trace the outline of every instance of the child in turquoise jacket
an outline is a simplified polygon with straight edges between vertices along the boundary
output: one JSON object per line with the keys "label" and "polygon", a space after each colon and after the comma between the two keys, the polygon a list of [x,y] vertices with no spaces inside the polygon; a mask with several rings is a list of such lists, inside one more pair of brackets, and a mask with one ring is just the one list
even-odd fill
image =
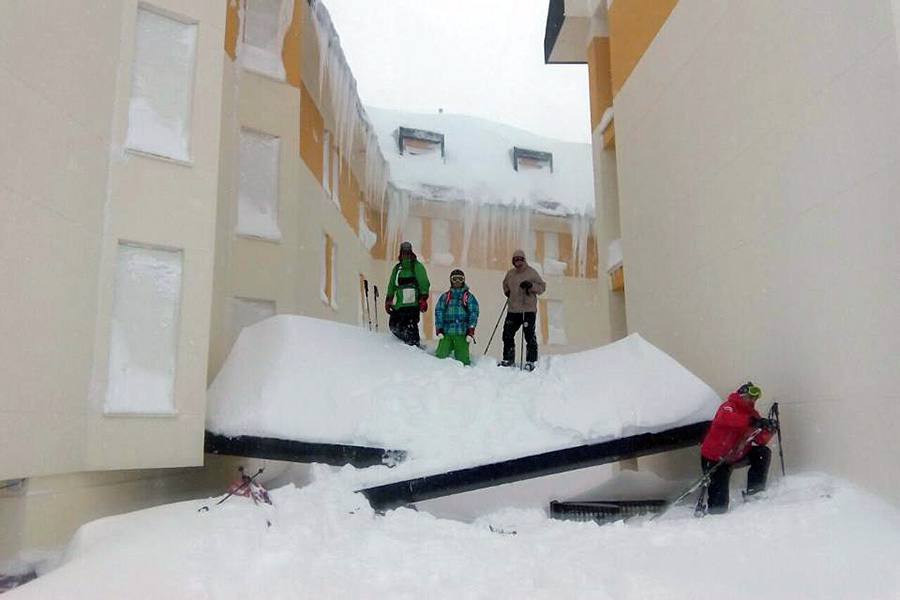
{"label": "child in turquoise jacket", "polygon": [[439,297],[435,310],[435,327],[439,341],[435,356],[439,358],[447,358],[452,351],[455,359],[466,365],[470,365],[469,348],[469,343],[473,341],[479,313],[479,308],[477,300],[465,283],[465,276],[462,270],[454,269],[450,275],[451,288]]}

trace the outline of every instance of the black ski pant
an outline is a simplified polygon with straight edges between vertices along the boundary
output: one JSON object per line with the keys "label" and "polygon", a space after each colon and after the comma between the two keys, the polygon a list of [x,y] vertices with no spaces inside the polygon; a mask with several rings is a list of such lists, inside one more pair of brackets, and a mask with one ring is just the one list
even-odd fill
{"label": "black ski pant", "polygon": [[503,347],[503,360],[508,361],[515,362],[516,349],[515,344],[515,336],[521,326],[524,326],[524,336],[527,349],[526,356],[526,362],[536,362],[538,357],[538,347],[535,329],[536,317],[536,312],[515,313],[509,312],[505,318],[502,335]]}
{"label": "black ski pant", "polygon": [[[713,472],[707,491],[707,500],[708,514],[722,514],[727,512],[729,504],[729,489],[731,474],[734,468],[750,465],[747,477],[747,494],[750,495],[765,490],[769,465],[771,460],[771,450],[764,446],[752,446],[742,459],[732,464],[723,464]],[[701,463],[704,473],[709,471],[718,461],[701,457]]]}
{"label": "black ski pant", "polygon": [[389,327],[392,333],[403,342],[409,345],[415,346],[419,345],[420,339],[418,326],[420,317],[420,312],[418,306],[411,306],[409,307],[396,308],[391,311],[389,319]]}

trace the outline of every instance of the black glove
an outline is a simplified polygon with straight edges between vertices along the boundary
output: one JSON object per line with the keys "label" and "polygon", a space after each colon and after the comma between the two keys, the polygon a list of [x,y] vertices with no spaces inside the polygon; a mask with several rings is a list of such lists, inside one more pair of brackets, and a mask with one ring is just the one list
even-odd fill
{"label": "black glove", "polygon": [[777,423],[772,419],[763,418],[759,417],[751,417],[750,421],[750,425],[755,428],[760,428],[772,432],[776,431],[777,427]]}
{"label": "black glove", "polygon": [[524,290],[528,291],[533,287],[533,283],[530,281],[525,280],[520,283],[520,288],[524,289]]}
{"label": "black glove", "polygon": [[507,291],[504,291],[504,295],[508,298],[510,294],[509,290],[505,290]]}

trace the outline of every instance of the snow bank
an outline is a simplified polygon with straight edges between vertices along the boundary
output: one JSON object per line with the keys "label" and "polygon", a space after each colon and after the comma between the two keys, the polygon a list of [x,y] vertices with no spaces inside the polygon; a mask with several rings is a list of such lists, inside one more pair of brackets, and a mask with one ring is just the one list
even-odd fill
{"label": "snow bank", "polygon": [[267,436],[298,440],[356,444],[408,450],[406,469],[444,469],[468,466],[644,432],[653,432],[709,419],[720,401],[714,391],[668,356],[636,335],[603,347],[579,353],[542,358],[535,373],[496,368],[494,359],[483,359],[469,369],[452,360],[438,360],[423,351],[403,345],[388,334],[378,334],[344,324],[284,314],[245,328],[209,391],[207,429],[219,434]]}
{"label": "snow bank", "polygon": [[764,499],[748,504],[737,503],[726,516],[694,519],[690,504],[675,509],[658,521],[639,520],[602,526],[549,520],[541,511],[505,510],[470,524],[437,519],[428,514],[401,508],[378,518],[341,476],[319,467],[315,483],[301,489],[288,486],[272,492],[274,507],[256,507],[249,499],[236,497],[206,513],[196,510],[209,501],[184,502],[96,521],[80,528],[62,567],[4,595],[11,600],[88,597],[97,599],[190,598],[244,599],[251,598],[560,598],[693,600],[699,598],[739,600],[853,599],[892,600],[900,597],[900,573],[895,564],[900,551],[900,515],[897,510],[848,484],[822,475],[793,476],[775,483]]}

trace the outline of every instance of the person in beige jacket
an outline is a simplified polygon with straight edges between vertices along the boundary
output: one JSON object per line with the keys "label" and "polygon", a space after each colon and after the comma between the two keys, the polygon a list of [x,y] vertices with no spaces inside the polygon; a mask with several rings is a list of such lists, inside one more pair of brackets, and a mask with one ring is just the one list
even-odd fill
{"label": "person in beige jacket", "polygon": [[512,256],[513,268],[508,271],[502,283],[503,292],[508,297],[508,310],[502,333],[503,347],[503,358],[499,366],[513,366],[515,362],[515,334],[522,325],[527,350],[525,369],[529,371],[533,370],[538,357],[538,349],[535,328],[536,324],[537,296],[546,291],[546,284],[534,268],[528,265],[523,250],[516,250]]}

